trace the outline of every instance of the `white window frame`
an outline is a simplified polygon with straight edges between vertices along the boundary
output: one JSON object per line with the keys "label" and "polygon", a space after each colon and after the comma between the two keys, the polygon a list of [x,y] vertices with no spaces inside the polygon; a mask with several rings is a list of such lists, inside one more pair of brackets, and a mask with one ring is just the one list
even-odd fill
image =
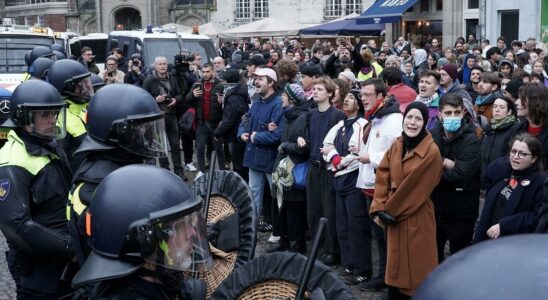
{"label": "white window frame", "polygon": [[251,0],[236,0],[235,3],[236,7],[235,16],[235,20],[238,21],[247,21],[251,19]]}
{"label": "white window frame", "polygon": [[265,18],[269,16],[269,0],[254,0],[254,12],[253,19],[256,20]]}
{"label": "white window frame", "polygon": [[324,15],[325,19],[333,19],[337,18],[354,13],[354,12],[360,14],[362,11],[363,5],[362,0],[326,0],[326,5],[324,11]]}

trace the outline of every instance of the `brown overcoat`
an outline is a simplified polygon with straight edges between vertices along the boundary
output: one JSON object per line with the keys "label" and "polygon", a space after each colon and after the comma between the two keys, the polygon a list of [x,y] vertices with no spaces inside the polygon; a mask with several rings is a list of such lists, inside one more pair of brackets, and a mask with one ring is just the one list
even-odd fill
{"label": "brown overcoat", "polygon": [[[387,259],[385,280],[388,285],[399,288],[401,292],[407,295],[412,295],[426,277],[438,264],[436,240],[436,228],[433,204],[429,197],[433,190],[439,182],[442,172],[442,159],[438,148],[429,133],[422,141],[402,159],[403,145],[403,138],[399,137],[392,145],[386,153],[377,170],[376,174],[374,198],[370,210],[372,216],[379,211],[386,211],[398,220],[397,224],[386,226],[387,238]],[[375,222],[380,223],[377,217]]]}

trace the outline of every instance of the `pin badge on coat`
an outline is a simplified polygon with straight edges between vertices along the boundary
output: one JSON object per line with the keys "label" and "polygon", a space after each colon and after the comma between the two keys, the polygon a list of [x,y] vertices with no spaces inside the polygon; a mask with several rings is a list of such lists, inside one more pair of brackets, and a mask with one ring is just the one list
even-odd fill
{"label": "pin badge on coat", "polygon": [[10,189],[10,183],[8,179],[3,179],[1,180],[0,181],[0,201],[4,201],[7,197],[9,195]]}

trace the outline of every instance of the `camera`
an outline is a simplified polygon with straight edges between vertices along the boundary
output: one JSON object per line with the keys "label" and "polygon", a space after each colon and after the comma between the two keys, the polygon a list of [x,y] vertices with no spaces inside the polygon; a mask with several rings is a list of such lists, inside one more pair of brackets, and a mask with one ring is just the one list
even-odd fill
{"label": "camera", "polygon": [[141,61],[137,58],[133,58],[132,60],[132,64],[136,66],[139,66],[140,62]]}
{"label": "camera", "polygon": [[113,73],[112,72],[108,72],[107,75],[109,77],[113,77]]}
{"label": "camera", "polygon": [[189,61],[191,61],[191,57],[187,55],[181,54],[176,54],[174,58],[174,66],[176,71],[179,72],[184,72],[189,71]]}

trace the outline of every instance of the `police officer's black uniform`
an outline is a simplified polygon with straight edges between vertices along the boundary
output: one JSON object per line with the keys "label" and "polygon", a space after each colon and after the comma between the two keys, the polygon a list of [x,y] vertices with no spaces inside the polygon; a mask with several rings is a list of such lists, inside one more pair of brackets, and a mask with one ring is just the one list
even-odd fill
{"label": "police officer's black uniform", "polygon": [[[75,153],[83,157],[83,162],[75,172],[67,210],[67,217],[70,221],[70,228],[76,254],[79,264],[83,264],[90,251],[85,233],[85,211],[91,200],[97,186],[108,174],[121,167],[132,164],[139,164],[148,159],[167,156],[167,143],[165,139],[163,113],[159,108],[154,99],[145,90],[129,84],[111,84],[101,89],[93,98],[88,108],[88,133],[80,147]],[[151,130],[155,122],[159,129],[155,132],[145,130]],[[135,132],[127,129],[133,124],[140,124],[134,127]],[[141,131],[149,136],[144,136],[135,131]],[[155,139],[155,145],[146,143]]]}
{"label": "police officer's black uniform", "polygon": [[73,279],[73,287],[81,288],[76,295],[79,299],[202,299],[191,293],[187,280],[181,277],[182,272],[210,266],[211,260],[207,243],[205,224],[202,216],[201,203],[179,177],[164,169],[148,165],[131,165],[119,169],[110,174],[99,184],[90,206],[86,223],[91,240],[92,251],[85,263]]}
{"label": "police officer's black uniform", "polygon": [[89,101],[94,93],[93,86],[91,82],[91,73],[81,64],[73,60],[67,59],[57,61],[51,65],[47,75],[48,80],[58,91],[63,97],[68,106],[67,111],[67,134],[62,143],[71,164],[73,170],[77,169],[82,161],[81,157],[74,156],[74,152],[79,147],[86,135],[86,112]]}
{"label": "police officer's black uniform", "polygon": [[[14,128],[9,132],[7,141],[0,151],[0,227],[8,243],[7,260],[9,269],[15,281],[18,299],[55,299],[61,294],[63,287],[60,278],[71,253],[64,208],[70,186],[71,174],[65,154],[54,139],[62,137],[64,130],[64,116],[65,104],[54,87],[44,81],[33,79],[19,85],[13,93],[10,105],[10,118],[2,125]],[[54,111],[53,124],[58,123],[51,135],[46,135],[37,126],[37,114],[47,115],[43,110]]]}

